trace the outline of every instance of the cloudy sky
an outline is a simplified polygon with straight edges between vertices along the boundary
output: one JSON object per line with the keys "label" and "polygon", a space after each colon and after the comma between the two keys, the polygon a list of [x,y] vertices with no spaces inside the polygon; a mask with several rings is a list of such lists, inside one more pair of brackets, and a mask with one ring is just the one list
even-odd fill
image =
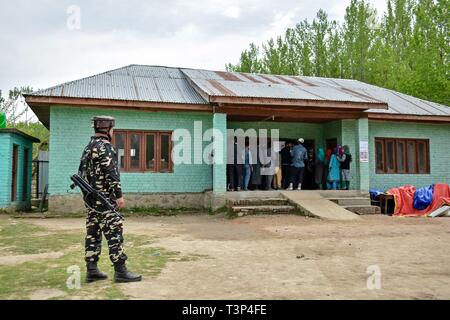
{"label": "cloudy sky", "polygon": [[[34,89],[43,88],[131,64],[140,64],[176,66],[222,70],[227,62],[237,63],[240,53],[251,42],[260,43],[271,37],[283,34],[285,29],[304,19],[313,19],[319,7],[325,9],[332,19],[342,20],[350,0],[155,0],[146,1],[128,0],[79,1],[52,0],[0,0],[0,88],[5,92],[13,87],[31,85]],[[370,0],[379,13],[385,11],[385,0]]]}

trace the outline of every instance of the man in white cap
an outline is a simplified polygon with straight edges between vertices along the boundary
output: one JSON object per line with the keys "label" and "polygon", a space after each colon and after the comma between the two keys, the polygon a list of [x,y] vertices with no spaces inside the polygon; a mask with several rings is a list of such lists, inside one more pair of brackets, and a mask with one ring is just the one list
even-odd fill
{"label": "man in white cap", "polygon": [[306,148],[303,146],[304,140],[303,138],[299,138],[296,145],[292,148],[291,153],[292,157],[291,176],[291,182],[289,186],[288,190],[292,190],[294,189],[301,190],[301,184],[302,184],[305,165],[305,161],[307,160],[308,156]]}

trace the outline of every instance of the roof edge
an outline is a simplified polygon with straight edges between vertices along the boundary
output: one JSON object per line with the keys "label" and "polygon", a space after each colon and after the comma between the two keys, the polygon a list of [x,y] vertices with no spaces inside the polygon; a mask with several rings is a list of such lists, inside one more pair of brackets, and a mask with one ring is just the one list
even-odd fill
{"label": "roof edge", "polygon": [[368,112],[368,119],[371,120],[399,121],[410,122],[422,122],[445,123],[450,123],[450,116],[442,115],[423,115],[401,114],[380,113],[372,112]]}
{"label": "roof edge", "polygon": [[152,108],[158,108],[166,110],[174,109],[175,110],[181,110],[185,109],[189,111],[210,111],[211,107],[209,103],[195,104],[172,102],[160,102],[148,101],[128,100],[114,99],[92,98],[65,97],[53,96],[38,96],[27,94],[24,96],[25,100],[30,106],[37,105],[71,105],[82,106],[105,107],[117,107]]}
{"label": "roof edge", "polygon": [[229,104],[261,105],[304,106],[321,108],[322,107],[329,107],[339,109],[357,109],[362,110],[375,109],[388,110],[388,104],[384,102],[365,102],[347,101],[325,100],[296,99],[278,98],[243,97],[226,96],[209,96],[210,103]]}
{"label": "roof edge", "polygon": [[19,135],[35,143],[40,143],[40,139],[37,138],[33,136],[29,135],[22,131],[16,128],[1,128],[0,131],[0,133],[4,132],[9,133],[11,133]]}

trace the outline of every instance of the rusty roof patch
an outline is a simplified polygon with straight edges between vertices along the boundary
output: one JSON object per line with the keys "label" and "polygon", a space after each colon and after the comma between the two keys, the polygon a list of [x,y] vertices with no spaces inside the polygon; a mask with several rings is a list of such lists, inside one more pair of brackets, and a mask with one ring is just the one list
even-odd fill
{"label": "rusty roof patch", "polygon": [[236,93],[235,93],[231,90],[227,88],[222,84],[219,82],[215,80],[208,80],[209,83],[216,89],[221,93],[224,95],[229,96],[236,96]]}
{"label": "rusty roof patch", "polygon": [[245,73],[240,73],[240,75],[244,76],[246,78],[251,81],[255,83],[263,83],[263,82],[255,78],[249,74]]}
{"label": "rusty roof patch", "polygon": [[257,75],[264,79],[275,84],[281,84],[281,83],[267,76],[261,74]]}
{"label": "rusty roof patch", "polygon": [[355,91],[348,88],[341,87],[337,87],[338,90],[344,91],[352,94],[363,98],[368,99],[379,102],[383,102],[371,97],[368,95],[358,92]]}
{"label": "rusty roof patch", "polygon": [[295,76],[292,76],[291,79],[295,80],[302,84],[303,84],[310,86],[314,86],[312,87],[316,86],[316,85],[304,80],[299,77]]}
{"label": "rusty roof patch", "polygon": [[214,71],[214,72],[225,80],[232,81],[242,81],[242,80],[233,74],[229,72],[218,71]]}
{"label": "rusty roof patch", "polygon": [[287,77],[286,77],[279,75],[275,75],[275,77],[289,84],[293,85],[297,85],[297,83],[291,80]]}

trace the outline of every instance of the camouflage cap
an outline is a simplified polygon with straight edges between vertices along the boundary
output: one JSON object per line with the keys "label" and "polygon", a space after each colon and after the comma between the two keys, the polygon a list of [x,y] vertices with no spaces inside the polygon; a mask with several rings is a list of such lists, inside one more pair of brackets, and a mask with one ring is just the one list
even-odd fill
{"label": "camouflage cap", "polygon": [[115,118],[110,116],[96,116],[91,119],[91,126],[94,128],[110,128],[115,126]]}

